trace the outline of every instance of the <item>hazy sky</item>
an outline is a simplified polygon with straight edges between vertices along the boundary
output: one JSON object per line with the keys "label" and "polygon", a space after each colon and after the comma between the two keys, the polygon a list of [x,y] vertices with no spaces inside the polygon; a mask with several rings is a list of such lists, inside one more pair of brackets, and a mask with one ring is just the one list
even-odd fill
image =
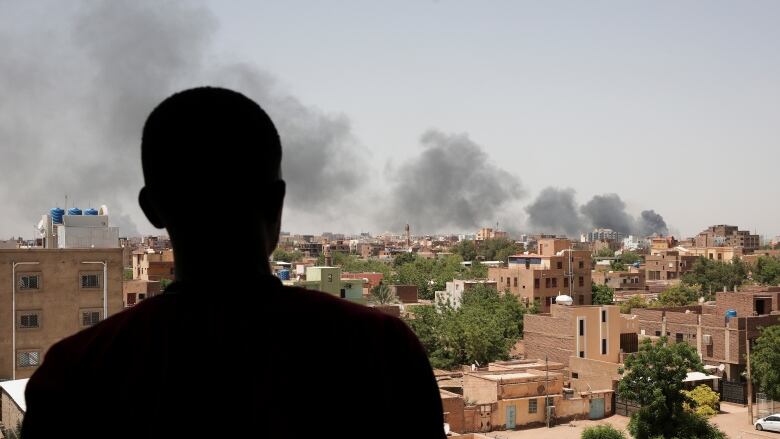
{"label": "hazy sky", "polygon": [[[36,7],[0,0],[0,93],[0,171],[7,175],[56,146],[49,140],[78,134],[79,152],[98,157],[115,136],[122,145],[122,185],[108,193],[81,187],[79,177],[71,175],[65,185],[52,184],[45,173],[3,178],[0,203],[10,207],[0,219],[0,238],[29,233],[42,212],[69,191],[72,197],[109,200],[124,216],[126,230],[153,231],[134,205],[141,172],[131,145],[151,107],[174,89],[208,82],[250,88],[249,94],[281,119],[283,141],[287,131],[300,152],[285,155],[333,170],[294,189],[283,228],[295,232],[381,232],[411,221],[414,229],[470,230],[479,223],[529,231],[525,209],[545,187],[574,188],[579,205],[596,195],[618,193],[631,216],[650,208],[661,214],[671,229],[688,236],[712,224],[736,224],[765,235],[780,234],[780,193],[774,172],[780,161],[780,3],[773,1],[536,1],[476,2],[442,1],[375,2],[355,1],[309,2],[208,1],[193,13],[191,4],[146,5],[161,12],[159,17],[137,13],[139,6],[107,7],[93,1],[63,8],[59,2]],[[105,60],[135,50],[136,39],[153,52],[155,38],[168,38],[177,33],[171,51],[186,50],[173,78],[159,87],[153,82],[165,77],[167,57],[150,57],[143,78],[153,91],[135,100],[138,84],[115,96],[115,76],[131,75],[136,64]],[[107,104],[118,116],[104,120],[82,116],[66,122],[61,114],[37,119],[34,128],[19,113],[44,108],[50,92],[64,109],[71,98],[52,77],[61,70],[85,90],[71,101],[88,113],[105,92],[114,96]],[[128,100],[139,109],[123,125],[114,123]],[[399,200],[411,187],[423,187],[412,207]],[[26,155],[18,150],[23,140],[38,136],[31,144],[47,144]],[[480,162],[477,171],[454,163],[459,156]],[[35,200],[25,193],[24,181],[36,178]],[[57,160],[59,166],[84,159],[63,153]],[[508,200],[475,207],[477,200],[491,200],[489,194]],[[303,177],[313,175],[304,167],[285,173]],[[324,129],[328,138],[320,148],[307,140],[321,138]],[[91,165],[97,168],[111,160],[108,154]],[[17,106],[30,93],[39,100]],[[467,221],[452,218],[473,209]],[[35,43],[35,55],[19,49]],[[96,43],[103,36],[122,44]],[[429,173],[452,173],[444,181]],[[437,211],[447,212],[446,217],[430,219]],[[176,8],[190,9],[189,15],[176,13]]]}

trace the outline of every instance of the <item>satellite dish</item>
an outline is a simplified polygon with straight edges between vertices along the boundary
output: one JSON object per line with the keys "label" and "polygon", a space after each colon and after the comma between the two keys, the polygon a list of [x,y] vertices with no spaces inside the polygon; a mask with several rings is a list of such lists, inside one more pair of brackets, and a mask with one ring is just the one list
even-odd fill
{"label": "satellite dish", "polygon": [[722,364],[719,364],[718,369],[721,373],[722,372],[724,371],[726,367],[725,365],[721,363]]}

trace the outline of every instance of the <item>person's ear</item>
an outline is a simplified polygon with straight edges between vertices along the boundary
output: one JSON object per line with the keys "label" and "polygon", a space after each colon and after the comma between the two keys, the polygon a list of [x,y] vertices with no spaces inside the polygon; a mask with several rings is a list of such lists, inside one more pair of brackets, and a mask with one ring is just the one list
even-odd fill
{"label": "person's ear", "polygon": [[164,222],[154,207],[152,196],[148,187],[144,186],[140,191],[139,196],[139,203],[142,210],[147,218],[153,226],[159,229],[165,228]]}

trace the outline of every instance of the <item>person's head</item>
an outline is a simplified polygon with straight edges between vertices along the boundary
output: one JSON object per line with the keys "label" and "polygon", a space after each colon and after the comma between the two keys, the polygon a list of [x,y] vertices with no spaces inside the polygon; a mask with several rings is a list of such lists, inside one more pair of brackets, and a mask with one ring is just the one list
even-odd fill
{"label": "person's head", "polygon": [[145,184],[139,195],[139,202],[146,216],[155,227],[168,229],[175,246],[184,247],[216,231],[240,237],[245,244],[261,245],[267,254],[271,253],[278,240],[285,186],[281,176],[281,143],[273,122],[259,105],[242,94],[223,88],[202,87],[182,91],[167,98],[152,111],[143,127],[142,146],[142,165]]}

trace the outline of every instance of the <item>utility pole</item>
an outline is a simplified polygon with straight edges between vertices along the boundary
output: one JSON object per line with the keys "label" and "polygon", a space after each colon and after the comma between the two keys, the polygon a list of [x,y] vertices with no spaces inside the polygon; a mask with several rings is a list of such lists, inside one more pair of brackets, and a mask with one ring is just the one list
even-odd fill
{"label": "utility pole", "polygon": [[544,406],[546,423],[548,428],[550,428],[550,414],[548,404],[548,399],[549,373],[548,356],[549,355],[545,354],[545,399]]}
{"label": "utility pole", "polygon": [[746,320],[745,329],[746,350],[747,372],[747,395],[748,409],[750,424],[751,426],[753,423],[753,415],[752,392],[752,378],[751,374],[750,351],[750,342],[748,338],[748,319],[744,319]]}

